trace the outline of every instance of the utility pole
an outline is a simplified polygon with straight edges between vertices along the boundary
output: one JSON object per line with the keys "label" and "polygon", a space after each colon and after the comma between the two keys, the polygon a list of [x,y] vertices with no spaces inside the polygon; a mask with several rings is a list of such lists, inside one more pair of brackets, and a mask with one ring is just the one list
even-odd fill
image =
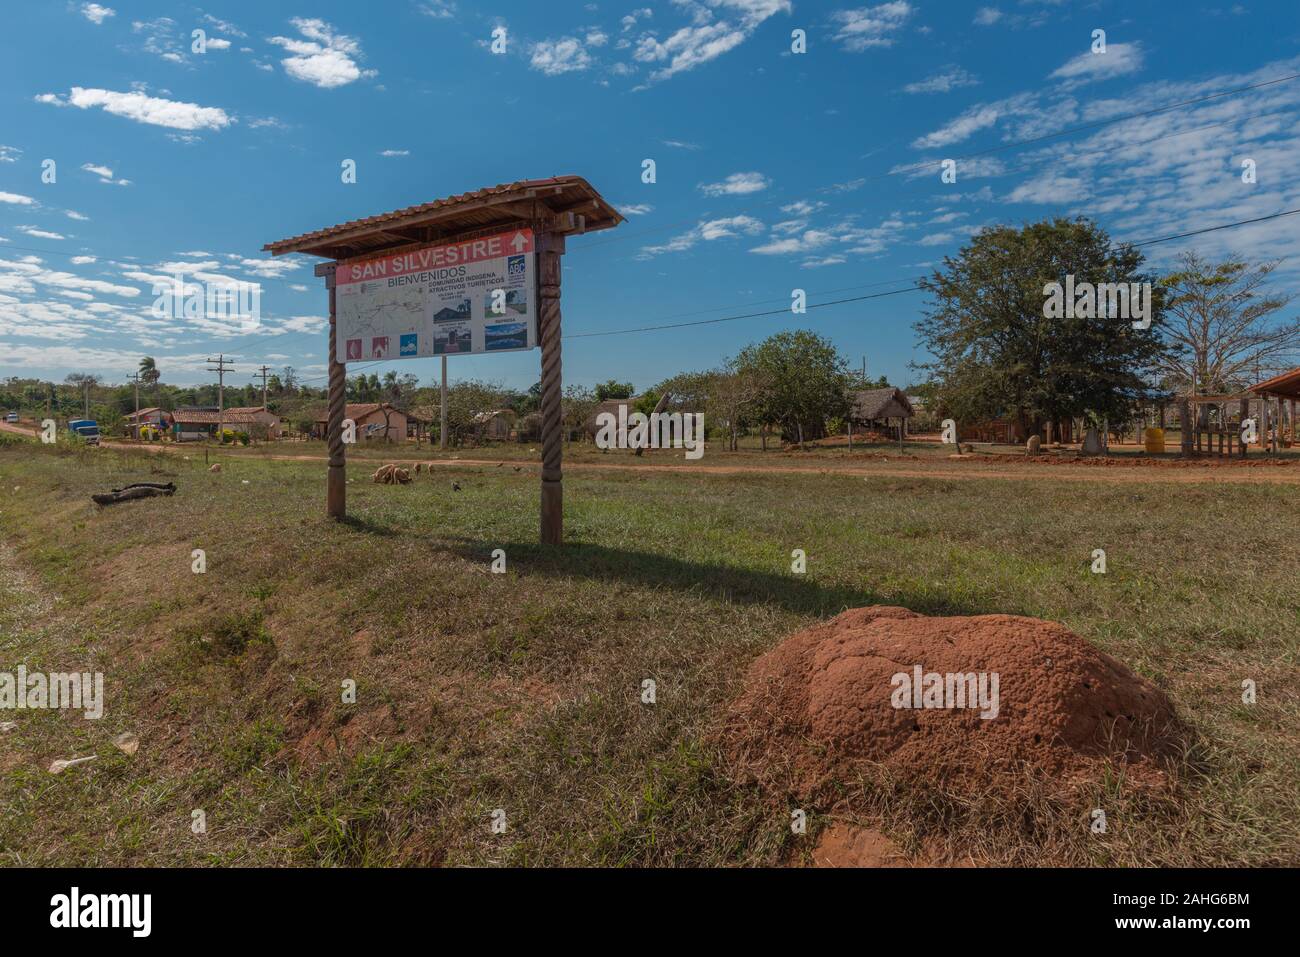
{"label": "utility pole", "polygon": [[447,446],[447,358],[445,354],[441,358],[441,397],[440,420],[440,449],[446,450]]}
{"label": "utility pole", "polygon": [[218,434],[219,444],[224,441],[224,424],[223,420],[224,406],[224,373],[233,371],[233,364],[226,361],[222,353],[215,359],[208,357],[206,361],[210,364],[207,371],[217,373],[219,378],[218,407]]}
{"label": "utility pole", "polygon": [[139,391],[140,377],[138,372],[131,375],[130,380],[134,385],[134,403],[135,413],[133,419],[134,438],[138,441],[140,436],[139,408]]}
{"label": "utility pole", "polygon": [[263,365],[258,371],[262,378],[262,395],[263,401],[262,405],[263,409],[267,409],[267,378],[269,370],[269,366]]}

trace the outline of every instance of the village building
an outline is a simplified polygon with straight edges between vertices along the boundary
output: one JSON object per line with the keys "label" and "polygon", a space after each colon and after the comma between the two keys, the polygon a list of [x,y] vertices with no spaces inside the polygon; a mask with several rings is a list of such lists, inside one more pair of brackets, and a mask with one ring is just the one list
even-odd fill
{"label": "village building", "polygon": [[[402,411],[387,403],[348,403],[345,407],[344,418],[353,420],[356,428],[356,438],[357,442],[383,440],[394,442],[406,441],[412,434],[412,425],[416,435],[423,420],[419,416]],[[315,417],[312,433],[313,438],[324,438],[327,433],[328,417],[324,412]]]}
{"label": "village building", "polygon": [[481,412],[472,417],[478,441],[489,440],[505,441],[510,439],[517,416],[512,409],[500,409]]}
{"label": "village building", "polygon": [[124,415],[123,426],[124,431],[128,436],[136,434],[142,426],[151,426],[162,431],[170,431],[172,427],[172,417],[170,413],[158,407],[149,407]]}
{"label": "village building", "polygon": [[853,391],[850,395],[851,404],[849,417],[853,426],[858,426],[868,429],[894,428],[896,437],[900,440],[907,435],[907,422],[914,414],[914,409],[907,395],[900,389],[893,387]]}
{"label": "village building", "polygon": [[184,407],[171,412],[171,424],[174,435],[180,441],[205,438],[215,436],[219,425],[228,430],[247,433],[252,437],[272,439],[278,438],[281,428],[279,416],[262,407],[235,407],[220,411],[214,407]]}

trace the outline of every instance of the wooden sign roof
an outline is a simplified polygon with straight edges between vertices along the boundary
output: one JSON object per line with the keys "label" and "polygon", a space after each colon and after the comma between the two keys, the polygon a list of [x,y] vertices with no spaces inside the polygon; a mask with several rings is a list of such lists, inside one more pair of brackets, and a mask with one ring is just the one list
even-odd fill
{"label": "wooden sign roof", "polygon": [[265,245],[263,249],[275,255],[300,252],[336,260],[375,254],[406,245],[432,243],[442,239],[527,225],[554,233],[571,234],[613,228],[625,219],[581,176],[561,176],[489,187],[321,229]]}

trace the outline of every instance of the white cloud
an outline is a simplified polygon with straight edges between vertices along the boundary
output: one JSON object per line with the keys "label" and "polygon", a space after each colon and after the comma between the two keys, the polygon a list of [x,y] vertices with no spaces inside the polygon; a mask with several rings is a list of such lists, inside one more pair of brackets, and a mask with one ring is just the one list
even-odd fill
{"label": "white cloud", "polygon": [[114,179],[114,172],[111,168],[101,165],[86,163],[82,165],[81,169],[98,177],[101,183],[115,185],[130,185],[130,180],[124,179]]}
{"label": "white cloud", "polygon": [[100,107],[109,113],[143,123],[183,130],[209,129],[221,130],[235,121],[220,108],[200,106],[196,104],[153,97],[140,92],[124,93],[95,88],[73,87],[65,101],[55,94],[40,94],[36,101],[61,106],[69,105],[84,109]]}
{"label": "white cloud", "polygon": [[903,88],[904,92],[911,94],[938,93],[946,93],[958,88],[979,85],[979,80],[963,68],[959,67],[951,67],[922,81],[907,84]]}
{"label": "white cloud", "polygon": [[75,256],[71,258],[71,263],[75,265],[84,265],[94,263],[97,261],[97,257],[90,255],[84,255],[80,256]]}
{"label": "white cloud", "polygon": [[232,44],[228,39],[217,37],[206,40],[206,49],[211,50],[229,50]]}
{"label": "white cloud", "polygon": [[618,211],[625,216],[635,216],[649,214],[654,208],[649,204],[625,204],[617,207]]}
{"label": "white cloud", "polygon": [[351,37],[336,33],[331,25],[322,20],[314,18],[293,18],[290,22],[299,30],[303,38],[270,37],[268,42],[283,47],[290,55],[280,61],[289,76],[322,88],[333,88],[378,75],[376,70],[362,70],[356,61],[363,55],[359,42]]}
{"label": "white cloud", "polygon": [[21,149],[5,145],[0,145],[0,162],[17,162],[17,156],[22,153]]}
{"label": "white cloud", "polygon": [[653,17],[653,11],[647,7],[635,9],[629,14],[624,16],[621,21],[622,31],[626,32],[636,26],[637,22],[641,19],[647,19]]}
{"label": "white cloud", "polygon": [[804,200],[799,200],[780,207],[782,211],[794,216],[806,217],[825,208],[827,204],[821,201],[811,202]]}
{"label": "white cloud", "polygon": [[1068,89],[1092,82],[1131,74],[1140,71],[1143,65],[1144,55],[1140,42],[1116,43],[1108,44],[1104,53],[1083,52],[1050,74],[1050,78],[1062,80],[1063,87]]}
{"label": "white cloud", "polygon": [[378,154],[384,157],[405,157],[410,155],[410,151],[405,149],[385,149]]}
{"label": "white cloud", "polygon": [[28,225],[20,225],[15,227],[19,231],[27,235],[42,239],[59,240],[68,238],[60,233],[40,229],[36,227]]}
{"label": "white cloud", "polygon": [[117,15],[114,9],[91,2],[81,4],[80,11],[87,20],[100,26],[107,18]]}
{"label": "white cloud", "polygon": [[183,63],[186,59],[176,21],[168,17],[163,16],[147,21],[132,21],[132,31],[145,36],[144,50],[172,63]]}
{"label": "white cloud", "polygon": [[[659,82],[713,60],[740,45],[767,19],[779,12],[791,12],[790,0],[709,0],[712,7],[733,11],[739,15],[737,23],[725,18],[713,21],[713,14],[709,8],[688,0],[677,5],[685,7],[693,16],[693,24],[679,29],[662,41],[651,32],[644,33],[638,38],[632,57],[639,62],[666,64],[649,74],[648,83]],[[623,19],[624,31],[635,25],[637,19],[631,15]],[[649,9],[634,12],[649,15]]]}
{"label": "white cloud", "polygon": [[974,25],[989,26],[996,24],[1003,16],[1002,11],[995,7],[982,7],[977,11],[973,21]]}
{"label": "white cloud", "polygon": [[554,40],[548,39],[534,44],[531,49],[530,67],[550,76],[589,69],[592,61],[581,41],[573,37],[562,37]]}
{"label": "white cloud", "polygon": [[674,148],[692,151],[700,149],[698,145],[693,143],[684,141],[670,139],[661,141],[665,145]]}
{"label": "white cloud", "polygon": [[453,19],[457,9],[455,4],[449,0],[429,0],[419,5],[420,12],[434,19]]}
{"label": "white cloud", "polygon": [[17,205],[33,205],[37,202],[33,198],[22,194],[18,194],[4,191],[0,191],[0,203],[7,203]]}
{"label": "white cloud", "polygon": [[1036,93],[1022,93],[994,102],[973,105],[953,120],[938,129],[913,141],[911,145],[919,149],[941,147],[964,141],[979,131],[993,127],[1001,121],[1016,121],[1015,129],[1007,133],[1009,139],[1013,133],[1021,138],[1039,135],[1060,128],[1074,119],[1075,104],[1073,100],[1067,99],[1045,106]]}
{"label": "white cloud", "polygon": [[739,215],[733,217],[717,219],[701,223],[698,228],[701,238],[707,241],[738,235],[742,233],[754,234],[760,232],[763,227],[761,222],[751,216]]}
{"label": "white cloud", "polygon": [[839,26],[833,38],[841,44],[844,49],[853,52],[860,52],[873,47],[888,47],[896,40],[894,36],[915,10],[906,0],[895,0],[877,6],[835,11],[831,15],[831,21]]}
{"label": "white cloud", "polygon": [[698,188],[707,196],[736,195],[743,195],[761,191],[769,187],[770,181],[763,174],[756,172],[747,172],[743,173],[733,173],[720,182],[705,184],[700,184]]}
{"label": "white cloud", "polygon": [[800,234],[772,240],[762,245],[751,248],[749,252],[763,255],[792,255],[811,252],[834,241],[835,237],[830,233],[823,230],[807,230]]}
{"label": "white cloud", "polygon": [[599,29],[592,29],[587,32],[585,38],[586,45],[590,47],[600,47],[605,45],[608,41],[608,35]]}
{"label": "white cloud", "polygon": [[642,247],[636,258],[643,260],[666,253],[684,251],[690,249],[700,241],[711,241],[743,234],[756,235],[762,232],[763,226],[759,220],[745,215],[703,221],[689,231],[672,238],[666,243],[661,245]]}
{"label": "white cloud", "polygon": [[1089,190],[1084,180],[1078,177],[1065,175],[1053,171],[1044,174],[1021,184],[1016,187],[1006,199],[1010,202],[1023,202],[1049,204],[1074,203],[1085,199]]}
{"label": "white cloud", "polygon": [[221,32],[236,37],[243,38],[248,35],[232,23],[220,19],[209,14],[204,14],[203,21],[215,27]]}
{"label": "white cloud", "polygon": [[295,316],[281,322],[280,328],[287,332],[294,333],[316,333],[322,331],[328,324],[328,318],[317,316]]}
{"label": "white cloud", "polygon": [[74,210],[65,210],[65,215],[69,218],[78,221],[88,221],[89,217]]}

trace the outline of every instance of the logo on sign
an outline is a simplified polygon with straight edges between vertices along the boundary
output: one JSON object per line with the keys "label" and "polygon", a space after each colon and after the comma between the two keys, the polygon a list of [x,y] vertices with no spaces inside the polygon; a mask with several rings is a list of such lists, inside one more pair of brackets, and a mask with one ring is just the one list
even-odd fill
{"label": "logo on sign", "polygon": [[404,357],[409,356],[416,356],[418,347],[418,334],[402,334],[399,340],[399,355]]}
{"label": "logo on sign", "polygon": [[512,278],[521,277],[525,274],[525,263],[526,257],[522,255],[507,257],[508,276]]}
{"label": "logo on sign", "polygon": [[362,353],[362,339],[351,339],[346,341],[346,352],[347,360],[360,360]]}
{"label": "logo on sign", "polygon": [[371,356],[376,359],[387,357],[389,350],[389,336],[372,337]]}

